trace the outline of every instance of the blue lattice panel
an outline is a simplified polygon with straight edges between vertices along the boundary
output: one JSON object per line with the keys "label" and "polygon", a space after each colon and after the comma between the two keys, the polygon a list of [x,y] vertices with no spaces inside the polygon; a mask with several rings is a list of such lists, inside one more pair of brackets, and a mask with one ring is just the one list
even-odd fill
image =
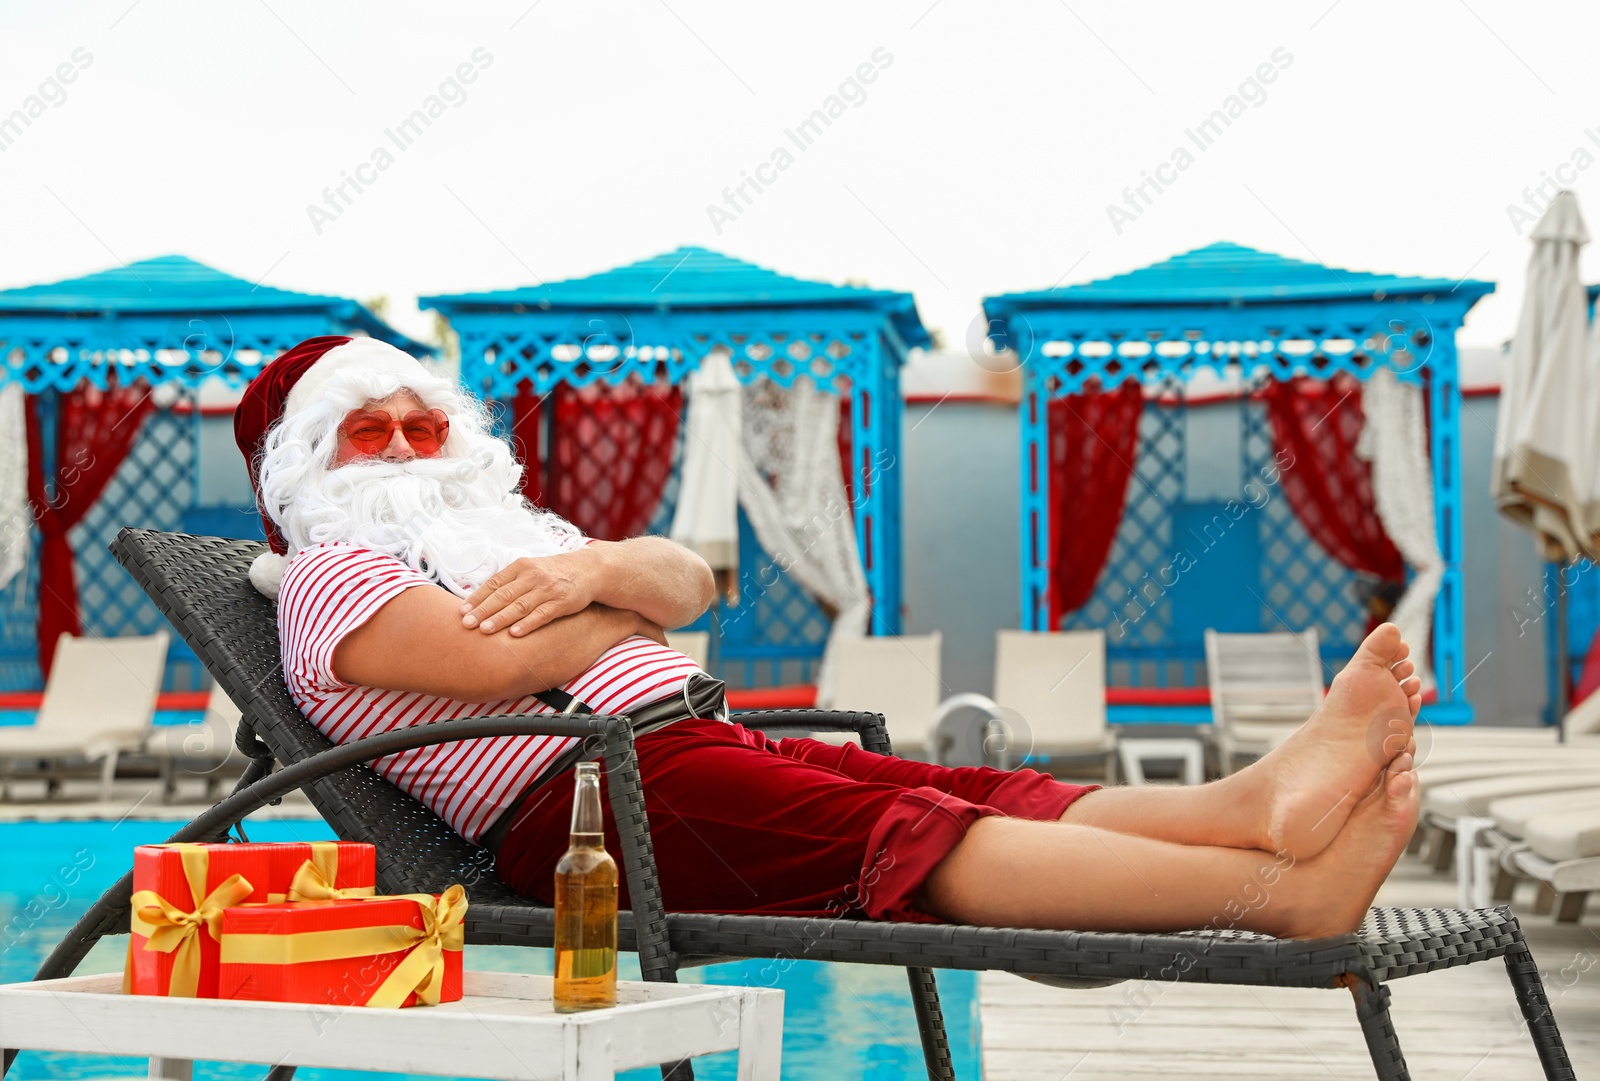
{"label": "blue lattice panel", "polygon": [[1353,651],[1366,625],[1359,576],[1329,557],[1306,533],[1278,487],[1269,481],[1275,449],[1264,406],[1247,400],[1229,408],[1239,426],[1240,497],[1234,501],[1188,501],[1187,473],[1204,449],[1188,447],[1185,405],[1148,403],[1141,416],[1139,452],[1122,519],[1108,563],[1088,602],[1061,620],[1062,629],[1106,629],[1112,686],[1197,686],[1205,684],[1203,631],[1208,625],[1229,631],[1319,630],[1330,675]]}
{"label": "blue lattice panel", "polygon": [[64,320],[54,316],[12,316],[0,321],[0,381],[19,381],[29,393],[70,389],[88,382],[104,389],[112,367],[124,383],[141,379],[153,385],[175,383],[192,388],[216,378],[239,387],[254,377],[261,365],[308,336],[342,332],[342,327],[324,316],[310,317],[301,313],[123,315],[115,319]]}
{"label": "blue lattice panel", "polygon": [[748,311],[718,316],[607,312],[568,314],[526,312],[510,319],[498,314],[458,313],[451,322],[460,335],[463,383],[476,394],[505,399],[523,385],[542,395],[558,384],[581,386],[597,381],[617,384],[633,375],[651,382],[660,374],[673,384],[681,383],[713,349],[727,350],[739,379],[746,382],[763,375],[786,387],[802,376],[827,389],[840,390],[842,378],[876,384],[881,320],[862,313],[833,313],[824,318],[781,312]]}
{"label": "blue lattice panel", "polygon": [[1419,383],[1424,369],[1436,363],[1440,342],[1451,342],[1460,316],[1458,305],[1358,300],[1282,306],[1267,316],[1258,311],[1217,306],[1155,306],[1133,310],[1028,311],[1011,315],[1000,345],[1017,350],[1037,378],[1050,380],[1053,393],[1075,393],[1091,380],[1108,387],[1133,377],[1149,383],[1166,376],[1186,381],[1205,371],[1225,379],[1234,373],[1284,379],[1300,374],[1322,380],[1341,372],[1365,380],[1379,367],[1391,369],[1402,382]]}

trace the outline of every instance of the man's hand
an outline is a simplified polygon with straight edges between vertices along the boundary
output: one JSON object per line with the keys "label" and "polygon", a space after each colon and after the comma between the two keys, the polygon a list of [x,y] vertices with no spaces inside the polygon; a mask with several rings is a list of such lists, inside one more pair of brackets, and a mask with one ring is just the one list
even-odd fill
{"label": "man's hand", "polygon": [[469,628],[476,627],[486,634],[508,628],[512,637],[521,637],[559,618],[581,612],[594,602],[599,589],[600,562],[595,553],[587,549],[550,556],[519,558],[484,582],[462,605],[462,624]]}
{"label": "man's hand", "polygon": [[581,551],[517,560],[479,586],[461,607],[463,626],[491,634],[508,629],[513,637],[522,637],[559,618],[580,612],[593,603],[634,611],[658,627],[686,626],[706,610],[716,593],[710,568],[699,556],[664,538],[647,536],[620,542],[590,541]]}

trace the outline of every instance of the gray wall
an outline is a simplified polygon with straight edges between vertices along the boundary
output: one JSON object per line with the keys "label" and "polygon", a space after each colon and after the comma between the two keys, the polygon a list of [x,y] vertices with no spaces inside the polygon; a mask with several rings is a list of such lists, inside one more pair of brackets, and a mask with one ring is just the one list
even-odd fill
{"label": "gray wall", "polygon": [[906,633],[943,632],[942,674],[947,694],[968,691],[990,694],[993,680],[995,630],[1019,624],[1018,420],[1015,406],[988,403],[950,402],[935,406],[909,405],[904,418],[904,625]]}
{"label": "gray wall", "polygon": [[1499,398],[1495,395],[1469,397],[1462,402],[1461,449],[1463,479],[1463,572],[1466,612],[1466,665],[1471,672],[1464,689],[1483,723],[1535,725],[1548,700],[1545,656],[1548,619],[1543,617],[1542,569],[1532,537],[1497,514],[1488,490]]}
{"label": "gray wall", "polygon": [[204,507],[227,506],[247,506],[254,502],[245,461],[235,441],[231,416],[203,415],[200,422],[199,445],[199,487],[197,505]]}

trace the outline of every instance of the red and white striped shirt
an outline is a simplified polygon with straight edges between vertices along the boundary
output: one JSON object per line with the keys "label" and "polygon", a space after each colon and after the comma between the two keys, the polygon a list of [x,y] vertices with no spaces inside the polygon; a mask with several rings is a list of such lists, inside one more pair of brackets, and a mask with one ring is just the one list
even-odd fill
{"label": "red and white striped shirt", "polygon": [[[311,546],[294,555],[283,577],[279,601],[280,644],[286,685],[296,705],[332,742],[343,743],[415,724],[472,716],[555,712],[536,697],[474,702],[353,685],[340,681],[333,671],[334,650],[343,638],[369,620],[385,603],[412,587],[442,588],[398,559],[350,544],[336,543]],[[554,757],[576,741],[563,737],[521,736],[468,740],[413,749],[374,761],[371,768],[435,811],[462,836],[474,842]],[[683,654],[637,635],[617,644],[563,689],[601,713],[619,713],[675,695],[698,666]]]}

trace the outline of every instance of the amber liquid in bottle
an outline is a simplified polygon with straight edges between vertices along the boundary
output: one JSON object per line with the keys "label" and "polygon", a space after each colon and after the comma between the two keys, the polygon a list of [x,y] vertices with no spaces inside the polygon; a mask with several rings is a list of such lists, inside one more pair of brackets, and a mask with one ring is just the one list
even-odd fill
{"label": "amber liquid in bottle", "polygon": [[581,763],[577,765],[570,846],[557,865],[555,876],[555,956],[554,1009],[560,1013],[615,1006],[617,998],[618,867],[604,848],[598,766],[594,763]]}

